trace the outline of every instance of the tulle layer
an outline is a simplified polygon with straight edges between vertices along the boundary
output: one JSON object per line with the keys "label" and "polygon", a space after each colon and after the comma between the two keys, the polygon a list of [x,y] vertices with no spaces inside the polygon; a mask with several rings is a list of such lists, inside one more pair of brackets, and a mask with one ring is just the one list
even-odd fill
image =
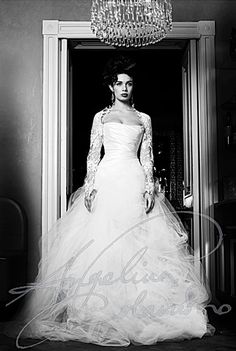
{"label": "tulle layer", "polygon": [[95,188],[98,190],[90,214],[84,206],[84,187],[79,188],[72,198],[69,209],[47,234],[48,254],[39,265],[39,273],[35,283],[30,286],[31,290],[25,307],[21,315],[21,321],[15,331],[22,332],[22,337],[47,338],[51,340],[75,340],[107,346],[127,346],[131,343],[136,344],[152,344],[159,341],[188,339],[214,333],[214,328],[209,324],[205,307],[212,298],[200,263],[195,261],[187,242],[188,236],[177,216],[171,212],[171,206],[161,194],[155,193],[155,206],[149,214],[145,213],[143,196],[144,188],[144,172],[137,158],[125,159],[118,163],[114,160],[104,158],[100,164],[96,176]]}

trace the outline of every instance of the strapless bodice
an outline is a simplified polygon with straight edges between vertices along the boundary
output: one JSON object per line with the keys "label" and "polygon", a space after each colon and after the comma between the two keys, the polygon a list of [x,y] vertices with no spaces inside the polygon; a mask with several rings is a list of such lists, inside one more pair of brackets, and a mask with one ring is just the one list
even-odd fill
{"label": "strapless bodice", "polygon": [[143,125],[138,125],[122,124],[118,122],[108,122],[103,124],[103,142],[105,153],[104,157],[107,159],[114,158],[120,158],[124,159],[131,158],[137,158],[137,154],[142,137],[144,129]]}

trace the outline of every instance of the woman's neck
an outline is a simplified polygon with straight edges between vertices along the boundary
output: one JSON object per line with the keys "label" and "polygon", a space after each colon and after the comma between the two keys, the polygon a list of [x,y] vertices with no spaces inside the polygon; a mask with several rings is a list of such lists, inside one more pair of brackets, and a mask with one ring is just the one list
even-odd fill
{"label": "woman's neck", "polygon": [[128,103],[124,103],[116,100],[112,106],[112,108],[117,110],[124,111],[129,111],[133,109],[133,107],[129,104],[131,103],[126,102]]}

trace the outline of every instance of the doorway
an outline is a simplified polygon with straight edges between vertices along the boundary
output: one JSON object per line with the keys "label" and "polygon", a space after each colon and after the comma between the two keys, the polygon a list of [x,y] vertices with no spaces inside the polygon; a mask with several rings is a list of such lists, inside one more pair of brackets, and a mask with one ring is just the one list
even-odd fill
{"label": "doorway", "polygon": [[[43,111],[43,166],[42,189],[42,255],[47,252],[48,243],[44,239],[44,233],[48,231],[56,220],[66,211],[66,206],[68,190],[68,184],[72,185],[71,176],[68,171],[73,160],[67,157],[67,151],[70,147],[68,135],[72,131],[68,127],[72,112],[69,108],[71,104],[68,98],[68,92],[72,88],[68,79],[73,73],[69,68],[69,55],[70,41],[96,40],[90,29],[90,22],[66,22],[54,20],[56,21],[43,21],[44,51],[44,88]],[[213,217],[213,205],[217,200],[217,168],[216,135],[215,77],[215,50],[214,45],[215,21],[200,21],[198,22],[173,23],[173,31],[167,35],[167,40],[186,40],[192,45],[188,45],[187,82],[185,94],[181,87],[178,92],[183,98],[183,114],[187,119],[195,124],[195,133],[191,139],[192,151],[197,163],[197,177],[193,177],[196,191],[194,197],[198,212],[203,213],[203,215]],[[194,237],[198,257],[204,256],[203,263],[212,288],[214,292],[214,258],[208,254],[214,246],[214,228],[201,218],[195,217],[197,223],[194,227]],[[158,119],[155,107],[148,109],[137,91],[135,102],[138,109],[143,110],[151,115],[155,130],[159,128],[159,124],[163,119]],[[82,119],[91,127],[90,119],[94,113],[93,109],[99,110],[100,97],[97,102],[93,101],[87,118],[78,114],[78,124]],[[162,89],[163,109],[167,110],[167,92],[166,80],[163,84]],[[148,51],[140,51],[140,55],[148,55]],[[156,105],[156,95],[151,97]],[[84,144],[83,149],[89,150]],[[94,60],[99,61],[93,54]],[[177,106],[175,111],[180,111]],[[189,135],[185,133],[184,138]]]}
{"label": "doorway", "polygon": [[[72,154],[72,174],[69,178],[67,199],[78,187],[83,185],[83,181],[86,174],[86,159],[89,148],[89,132],[91,128],[93,116],[105,107],[111,105],[109,89],[103,85],[102,74],[105,64],[110,58],[119,54],[129,55],[136,63],[136,70],[134,100],[136,110],[147,112],[152,117],[154,165],[154,176],[159,180],[161,188],[174,207],[180,209],[183,205],[183,193],[182,189],[183,175],[183,128],[182,95],[182,58],[187,44],[187,40],[164,40],[157,46],[152,46],[147,49],[133,49],[125,50],[120,49],[110,50],[105,45],[99,49],[96,41],[91,42],[71,39],[68,43],[70,68],[73,73],[71,77],[72,81],[72,110],[70,123],[72,124],[70,139],[72,139],[70,154]],[[96,54],[96,60],[93,59]]]}

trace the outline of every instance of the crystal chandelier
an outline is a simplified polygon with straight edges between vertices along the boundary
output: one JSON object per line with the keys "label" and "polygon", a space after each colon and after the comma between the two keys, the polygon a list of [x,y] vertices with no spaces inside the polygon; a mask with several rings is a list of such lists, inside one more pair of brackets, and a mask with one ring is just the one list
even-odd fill
{"label": "crystal chandelier", "polygon": [[172,11],[171,0],[92,0],[91,15],[91,28],[97,37],[99,39],[109,45],[131,47],[138,47],[156,43],[165,37],[172,28]]}

